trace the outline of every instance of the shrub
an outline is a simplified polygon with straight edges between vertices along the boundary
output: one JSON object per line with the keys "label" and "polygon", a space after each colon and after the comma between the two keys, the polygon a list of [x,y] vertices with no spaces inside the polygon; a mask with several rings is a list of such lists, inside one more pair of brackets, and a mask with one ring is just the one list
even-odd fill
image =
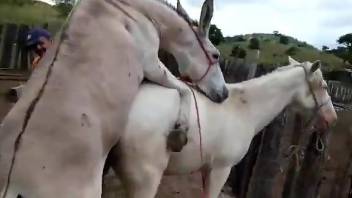
{"label": "shrub", "polygon": [[236,42],[242,42],[247,40],[241,35],[239,35],[234,37],[233,36],[233,40]]}
{"label": "shrub", "polygon": [[289,44],[289,38],[287,36],[281,35],[280,38],[279,42],[282,44],[286,45]]}
{"label": "shrub", "polygon": [[260,49],[260,44],[258,39],[257,38],[254,38],[250,39],[250,40],[248,48],[251,49]]}
{"label": "shrub", "polygon": [[237,45],[234,45],[232,49],[231,54],[230,56],[235,57],[237,57],[239,53],[240,49],[241,48]]}
{"label": "shrub", "polygon": [[55,7],[58,12],[59,12],[61,17],[65,17],[69,15],[70,12],[73,7],[73,6],[74,5],[70,4],[61,3],[55,6]]}
{"label": "shrub", "polygon": [[238,58],[242,58],[242,59],[246,57],[247,54],[245,50],[244,49],[240,49],[238,56]]}
{"label": "shrub", "polygon": [[230,56],[240,58],[245,58],[246,56],[246,50],[245,50],[242,48],[236,45],[234,45],[232,49],[231,54]]}
{"label": "shrub", "polygon": [[300,50],[298,48],[293,46],[294,47],[290,47],[290,48],[286,50],[286,54],[289,55],[294,55]]}

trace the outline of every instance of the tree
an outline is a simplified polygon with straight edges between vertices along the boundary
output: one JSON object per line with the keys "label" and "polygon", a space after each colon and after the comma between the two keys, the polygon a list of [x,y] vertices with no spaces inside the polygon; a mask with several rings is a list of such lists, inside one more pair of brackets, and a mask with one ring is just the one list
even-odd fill
{"label": "tree", "polygon": [[212,24],[210,27],[209,32],[209,38],[211,42],[215,45],[219,45],[220,43],[224,41],[224,39],[223,35],[221,31],[217,26]]}
{"label": "tree", "polygon": [[256,38],[251,38],[249,44],[248,48],[250,49],[259,50],[260,48],[260,43],[258,39]]}
{"label": "tree", "polygon": [[348,50],[352,53],[352,33],[348,33],[350,34],[346,34],[340,37],[337,41],[338,43],[346,46]]}
{"label": "tree", "polygon": [[279,42],[282,44],[286,45],[289,44],[289,38],[287,36],[281,35],[280,38]]}
{"label": "tree", "polygon": [[332,49],[328,51],[328,52],[333,54],[341,58],[346,62],[347,61],[352,62],[352,53],[348,51],[349,50],[345,47],[339,46],[335,49]]}
{"label": "tree", "polygon": [[329,50],[329,47],[325,46],[324,44],[322,47],[322,51],[326,52],[327,51]]}

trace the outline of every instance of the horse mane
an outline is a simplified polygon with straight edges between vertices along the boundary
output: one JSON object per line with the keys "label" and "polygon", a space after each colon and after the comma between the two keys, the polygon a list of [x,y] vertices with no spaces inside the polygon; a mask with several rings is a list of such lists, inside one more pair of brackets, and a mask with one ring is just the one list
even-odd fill
{"label": "horse mane", "polygon": [[274,70],[272,71],[275,72],[286,71],[287,70],[298,66],[296,65],[289,65],[285,66],[278,67]]}
{"label": "horse mane", "polygon": [[240,82],[239,84],[246,85],[249,83],[258,82],[262,82],[271,77],[273,77],[273,75],[279,74],[286,71],[290,70],[294,68],[297,68],[297,65],[294,65],[290,64],[292,65],[283,66],[279,67],[274,70],[263,75],[256,78],[248,79],[250,80]]}
{"label": "horse mane", "polygon": [[191,19],[189,15],[187,13],[179,12],[176,7],[166,0],[155,0],[165,5],[177,13],[181,18],[185,20],[188,24],[198,26],[198,22],[195,20]]}
{"label": "horse mane", "polygon": [[[238,83],[238,84],[247,85],[248,83],[259,82],[261,83],[274,75],[280,74],[280,73],[288,71],[295,68],[301,68],[298,66],[302,66],[304,69],[309,70],[311,66],[306,63],[308,62],[304,62],[298,65],[296,64],[292,64],[284,66],[279,67],[272,71],[266,74],[256,78],[253,78],[249,80]],[[320,80],[322,77],[322,73],[320,69],[318,71],[314,72],[314,73],[310,78],[311,82],[312,81]]]}

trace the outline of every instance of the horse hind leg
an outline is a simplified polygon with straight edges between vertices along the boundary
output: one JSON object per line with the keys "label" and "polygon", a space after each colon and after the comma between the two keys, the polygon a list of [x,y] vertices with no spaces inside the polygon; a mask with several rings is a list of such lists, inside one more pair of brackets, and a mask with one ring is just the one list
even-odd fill
{"label": "horse hind leg", "polygon": [[121,180],[126,191],[127,195],[128,198],[153,198],[155,197],[162,177],[163,171],[150,167],[146,167],[142,168],[137,168],[133,170],[133,173],[129,172],[128,176],[125,172],[125,175],[121,177]]}
{"label": "horse hind leg", "polygon": [[231,170],[231,167],[227,167],[223,168],[220,168],[209,170],[210,171],[206,173],[202,173],[206,175],[205,181],[206,185],[204,191],[204,197],[207,198],[217,198],[220,196],[221,190],[222,189]]}
{"label": "horse hind leg", "polygon": [[[127,146],[124,146],[125,142],[121,142],[120,147],[115,147],[115,149],[109,154],[110,158],[109,162],[116,174],[120,179],[128,198],[155,198],[163,173],[167,166],[168,162],[168,153],[162,150],[165,149],[165,144],[155,144],[151,146],[147,144],[139,148],[148,148],[145,150],[138,150],[131,149]],[[127,144],[134,144],[130,142],[127,142]]]}

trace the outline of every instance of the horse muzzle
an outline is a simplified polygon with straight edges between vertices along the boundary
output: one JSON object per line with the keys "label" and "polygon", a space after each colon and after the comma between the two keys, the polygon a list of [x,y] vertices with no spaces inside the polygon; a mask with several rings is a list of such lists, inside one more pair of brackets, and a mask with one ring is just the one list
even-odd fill
{"label": "horse muzzle", "polygon": [[229,92],[226,86],[224,86],[220,92],[218,91],[211,91],[209,95],[209,97],[213,102],[220,103],[224,101],[224,100],[228,98],[229,94]]}
{"label": "horse muzzle", "polygon": [[315,127],[319,129],[326,130],[331,127],[333,127],[336,123],[337,119],[337,115],[335,111],[322,111],[319,115],[319,117],[315,125]]}

